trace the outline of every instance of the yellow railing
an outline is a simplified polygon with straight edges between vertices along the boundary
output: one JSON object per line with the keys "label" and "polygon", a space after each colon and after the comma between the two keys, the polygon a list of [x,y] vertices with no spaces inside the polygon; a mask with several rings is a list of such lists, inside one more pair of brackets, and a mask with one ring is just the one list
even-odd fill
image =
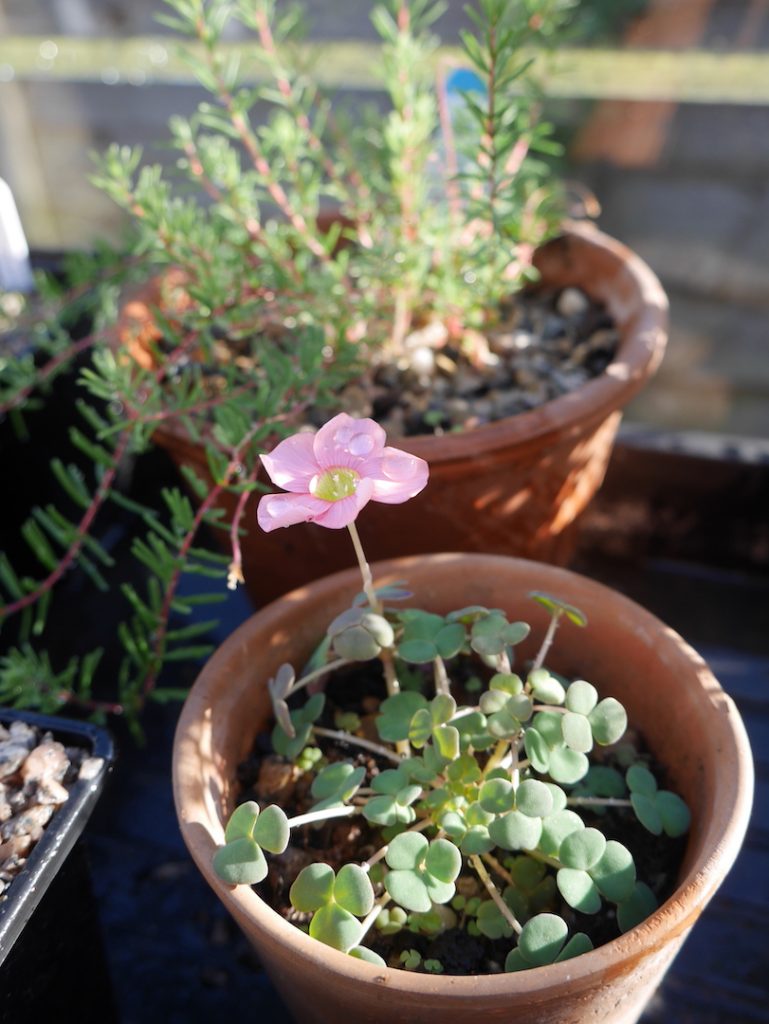
{"label": "yellow railing", "polygon": [[[769,104],[769,53],[591,49],[574,48],[539,57],[542,84],[547,96],[592,99],[669,100],[677,102],[759,105]],[[135,37],[120,39],[37,36],[19,36],[0,39],[0,82],[11,80],[94,82],[114,84],[190,83],[195,79],[175,40],[164,37]],[[375,74],[378,50],[370,44],[354,41],[307,44],[302,56],[312,63],[314,76],[323,87],[375,90],[380,86]],[[245,44],[227,44],[226,49],[240,58],[246,79],[257,82],[266,72],[255,51]],[[458,51],[444,48],[436,59],[462,59]]]}

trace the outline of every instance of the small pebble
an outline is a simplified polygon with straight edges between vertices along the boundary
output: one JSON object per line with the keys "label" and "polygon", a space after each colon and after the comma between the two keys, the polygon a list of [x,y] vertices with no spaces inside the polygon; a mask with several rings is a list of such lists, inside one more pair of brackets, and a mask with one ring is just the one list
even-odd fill
{"label": "small pebble", "polygon": [[562,316],[569,318],[579,316],[587,311],[590,305],[590,301],[583,291],[575,287],[567,287],[561,293],[556,303],[557,312]]}

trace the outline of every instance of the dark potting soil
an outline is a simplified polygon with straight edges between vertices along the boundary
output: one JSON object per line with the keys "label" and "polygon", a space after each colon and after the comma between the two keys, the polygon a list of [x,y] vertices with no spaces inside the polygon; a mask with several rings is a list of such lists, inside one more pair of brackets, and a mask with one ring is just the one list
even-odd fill
{"label": "dark potting soil", "polygon": [[[300,871],[310,863],[325,862],[337,871],[344,863],[363,863],[385,844],[380,828],[361,817],[333,819],[293,831],[290,845],[283,855],[270,857],[268,878],[254,888],[283,918],[306,930],[310,915],[297,913],[289,902],[289,889]],[[401,953],[415,949],[422,959],[416,970],[423,971],[425,961],[438,960],[446,974],[469,975],[502,972],[506,956],[515,944],[514,936],[495,940],[466,931],[464,913],[459,910],[449,928],[433,936],[405,929],[389,936],[372,927],[362,942],[381,956],[392,967],[402,967]],[[582,807],[579,812],[587,827],[594,826],[632,851],[639,880],[649,885],[660,905],[673,893],[686,846],[686,838],[660,840],[639,823],[630,808],[607,808],[601,813]],[[289,817],[308,812],[314,800],[310,793],[312,773],[301,773],[293,764],[273,753],[269,733],[258,735],[253,753],[237,770],[243,800],[255,799],[261,806],[277,802]],[[337,730],[339,713],[356,712],[361,722],[357,734],[378,741],[373,721],[386,691],[380,667],[372,662],[340,670],[326,683],[326,704],[318,725]],[[555,888],[550,905],[538,908],[564,917],[570,933],[585,932],[596,947],[620,936],[614,905],[605,902],[597,915],[585,915],[567,906]],[[316,741],[328,763],[345,759],[366,768],[365,787],[379,771],[393,767],[392,762],[347,743],[317,736]],[[599,750],[600,763],[622,769],[623,745],[632,744],[664,789],[666,780],[663,768],[644,750],[643,742],[631,727],[621,744]],[[459,660],[451,676],[461,680],[454,689],[459,703],[475,703],[472,695],[463,693],[465,681],[488,677],[491,672],[479,663],[466,658]],[[488,900],[488,894],[474,872],[467,871],[457,879],[457,894]],[[503,865],[517,855],[494,852]],[[500,891],[505,888],[505,879],[494,877]],[[412,687],[418,682],[418,671],[409,681]],[[425,693],[429,684],[425,674]]]}

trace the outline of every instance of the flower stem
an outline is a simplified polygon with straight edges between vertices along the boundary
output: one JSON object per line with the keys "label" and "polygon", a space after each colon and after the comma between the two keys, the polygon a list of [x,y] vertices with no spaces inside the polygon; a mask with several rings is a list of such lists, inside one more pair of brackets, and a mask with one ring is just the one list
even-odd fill
{"label": "flower stem", "polygon": [[338,806],[314,811],[288,819],[288,824],[290,828],[297,827],[319,821],[341,817],[348,817],[360,812],[358,808],[353,806]]}
{"label": "flower stem", "polygon": [[290,691],[290,695],[292,695],[305,686],[329,673],[352,663],[349,659],[339,658],[339,659],[329,662],[312,671],[293,684]]}
{"label": "flower stem", "polygon": [[359,946],[363,938],[374,923],[383,909],[391,899],[389,893],[384,892],[376,901],[372,909],[361,923],[362,929],[358,941]]}
{"label": "flower stem", "polygon": [[469,859],[472,866],[479,876],[487,891],[505,919],[519,936],[522,931],[522,927],[513,913],[502,897],[479,856],[477,855],[471,855]]}
{"label": "flower stem", "polygon": [[542,667],[546,656],[553,642],[554,638],[562,613],[561,609],[557,609],[552,616],[545,636],[541,647],[531,667],[530,671],[534,671]]}
{"label": "flower stem", "polygon": [[511,874],[499,861],[495,856],[490,853],[485,853],[481,855],[483,860],[509,885],[515,887],[516,884]]}
{"label": "flower stem", "polygon": [[367,750],[391,761],[396,764],[400,764],[402,759],[401,756],[387,748],[376,743],[356,736],[346,732],[328,729],[317,726],[313,726],[313,732],[316,736],[320,736],[357,746]]}
{"label": "flower stem", "polygon": [[382,606],[376,594],[373,583],[373,579],[369,565],[365,555],[357,529],[354,522],[348,523],[348,530],[350,534],[362,577],[363,588],[372,610],[378,614],[382,614]]}
{"label": "flower stem", "polygon": [[616,798],[586,797],[569,797],[566,805],[577,806],[625,807],[632,807],[631,800]]}
{"label": "flower stem", "polygon": [[434,679],[436,694],[441,694],[450,695],[450,683],[443,659],[437,655],[433,662],[434,670]]}

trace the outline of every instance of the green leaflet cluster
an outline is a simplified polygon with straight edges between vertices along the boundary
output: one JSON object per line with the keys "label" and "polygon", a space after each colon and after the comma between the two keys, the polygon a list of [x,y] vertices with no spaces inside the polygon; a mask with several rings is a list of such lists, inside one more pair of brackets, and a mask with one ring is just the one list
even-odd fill
{"label": "green leaflet cluster", "polygon": [[[303,678],[284,665],[268,684],[278,720],[273,733],[274,750],[296,761],[327,735],[372,753],[380,765],[372,771],[350,760],[321,760],[312,767],[311,811],[280,826],[287,828],[354,813],[381,830],[381,847],[365,864],[346,864],[337,873],[326,863],[303,868],[290,892],[294,909],[308,916],[309,934],[346,953],[383,965],[383,959],[362,941],[372,927],[384,937],[404,930],[430,937],[459,926],[474,935],[511,942],[504,970],[519,971],[567,959],[593,948],[587,933],[568,934],[564,906],[590,917],[610,908],[621,932],[635,926],[656,908],[655,896],[637,871],[632,852],[612,834],[618,815],[640,822],[651,833],[675,838],[687,832],[690,815],[684,802],[672,791],[661,789],[642,759],[625,749],[616,766],[589,762],[594,749],[615,745],[625,733],[628,718],[621,704],[583,679],[570,681],[548,670],[542,661],[560,621],[585,626],[582,612],[545,594],[533,595],[551,614],[551,624],[537,655],[517,671],[515,648],[530,635],[527,624],[509,620],[502,610],[473,606],[446,615],[383,604],[369,614],[360,595],[348,613],[337,616]],[[293,710],[288,705],[307,682],[321,678],[328,658],[337,666],[357,662],[352,654],[391,658],[397,671],[416,666],[422,672],[423,688],[392,692],[381,702],[374,722],[379,742],[363,737],[360,717],[350,717],[351,733],[319,728],[325,697],[318,692]],[[278,853],[284,838],[273,807],[254,818],[252,804],[234,814],[216,867],[224,881],[264,875],[262,849]],[[474,703],[459,705],[451,691],[453,670],[469,664],[483,680]],[[442,970],[410,949],[401,960],[406,970]],[[374,596],[395,603],[408,595],[396,586]],[[460,877],[475,887],[474,895],[456,892]]]}

